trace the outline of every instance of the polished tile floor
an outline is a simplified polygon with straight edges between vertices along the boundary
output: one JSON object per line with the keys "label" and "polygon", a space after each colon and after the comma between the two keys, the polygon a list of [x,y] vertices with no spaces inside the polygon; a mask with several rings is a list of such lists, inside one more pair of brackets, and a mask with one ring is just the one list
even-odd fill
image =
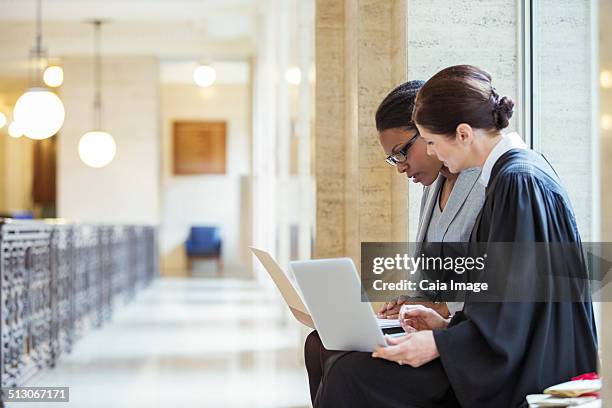
{"label": "polished tile floor", "polygon": [[252,281],[192,278],[164,278],[156,281],[132,302],[117,309],[111,321],[101,328],[90,332],[77,343],[72,353],[64,356],[55,368],[41,373],[26,386],[70,386],[70,403],[15,403],[8,406],[17,408],[64,407],[92,408],[103,407],[305,407],[310,405],[301,348],[305,331],[291,318],[282,301],[273,291],[264,291]]}

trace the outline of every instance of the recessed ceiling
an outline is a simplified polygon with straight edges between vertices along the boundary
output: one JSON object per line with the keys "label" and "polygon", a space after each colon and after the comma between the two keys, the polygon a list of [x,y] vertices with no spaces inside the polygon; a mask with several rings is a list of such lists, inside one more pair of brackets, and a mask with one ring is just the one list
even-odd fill
{"label": "recessed ceiling", "polygon": [[[93,28],[86,22],[97,18],[109,21],[102,28],[102,55],[152,55],[160,58],[162,64],[203,60],[214,61],[228,61],[246,60],[254,54],[257,28],[257,0],[42,0],[43,27],[43,44],[51,58],[74,55],[91,55],[93,46]],[[36,5],[36,0],[0,0],[0,77],[21,77],[27,74],[29,50],[34,46]]]}
{"label": "recessed ceiling", "polygon": [[[42,0],[43,17],[47,21],[69,21],[80,22],[87,19],[111,19],[117,21],[175,21],[198,20],[214,17],[219,14],[234,15],[244,14],[253,15],[257,10],[257,0],[251,0]],[[0,0],[1,10],[0,21],[32,21],[35,15],[36,5],[36,0]]]}

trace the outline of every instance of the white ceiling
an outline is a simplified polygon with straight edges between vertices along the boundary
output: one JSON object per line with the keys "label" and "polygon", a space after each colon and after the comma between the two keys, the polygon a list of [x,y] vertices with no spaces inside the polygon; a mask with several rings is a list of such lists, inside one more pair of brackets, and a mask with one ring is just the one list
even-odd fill
{"label": "white ceiling", "polygon": [[[42,0],[43,16],[46,21],[72,21],[79,22],[86,19],[99,18],[127,21],[172,21],[201,20],[221,14],[253,14],[257,8],[257,2],[253,0],[98,0]],[[1,10],[0,21],[30,21],[35,16],[36,4],[35,0],[0,0]]]}
{"label": "white ceiling", "polygon": [[[153,55],[159,57],[162,65],[167,64],[166,72],[174,66],[180,66],[200,60],[215,61],[245,61],[254,54],[256,41],[258,6],[258,0],[42,0],[43,28],[43,45],[48,51],[49,56],[59,58],[70,55],[91,55],[93,46],[93,28],[87,22],[93,19],[109,20],[102,28],[102,55]],[[0,0],[0,77],[21,77],[27,75],[29,50],[34,46],[36,0]]]}

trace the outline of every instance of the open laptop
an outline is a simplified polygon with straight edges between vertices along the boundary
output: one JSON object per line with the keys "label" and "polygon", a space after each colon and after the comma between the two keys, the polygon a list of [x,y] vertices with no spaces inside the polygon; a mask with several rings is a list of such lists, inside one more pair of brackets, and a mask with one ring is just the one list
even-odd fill
{"label": "open laptop", "polygon": [[293,315],[299,322],[311,328],[315,329],[311,316],[296,290],[280,266],[268,252],[252,247],[248,247],[258,259],[271,277]]}
{"label": "open laptop", "polygon": [[[315,325],[308,309],[305,305],[297,291],[285,273],[272,256],[268,252],[253,247],[249,247],[252,252],[262,264],[272,279],[293,315],[298,321],[306,326],[314,329]],[[398,319],[382,319],[376,318],[377,323],[380,328],[395,328],[400,327]],[[342,308],[346,308],[345,304]]]}
{"label": "open laptop", "polygon": [[304,261],[297,261],[289,262],[296,280],[323,344],[327,350],[339,350],[372,352],[377,346],[386,346],[386,342],[381,328],[369,302],[362,300],[362,289],[357,271],[352,260],[348,258],[335,258]]}

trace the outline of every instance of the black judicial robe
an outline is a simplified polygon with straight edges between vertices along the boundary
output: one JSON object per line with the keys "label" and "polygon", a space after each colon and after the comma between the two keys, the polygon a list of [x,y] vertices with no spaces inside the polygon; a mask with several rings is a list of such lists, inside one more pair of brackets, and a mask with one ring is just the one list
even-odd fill
{"label": "black judicial robe", "polygon": [[[509,302],[487,303],[466,301],[463,312],[456,314],[447,329],[433,331],[443,367],[457,399],[463,407],[516,407],[524,403],[527,394],[540,393],[551,385],[569,380],[572,376],[597,370],[597,342],[592,305],[588,294],[578,302]],[[567,194],[554,171],[543,157],[532,150],[512,149],[501,156],[493,167],[482,211],[476,221],[471,238],[471,242],[570,242],[581,248],[576,222]],[[559,253],[549,254],[552,262],[574,262],[574,259],[559,260]],[[536,273],[551,275],[555,272],[540,268]],[[570,252],[567,256],[578,256]]]}
{"label": "black judicial robe", "polygon": [[[422,408],[459,407],[492,408],[526,406],[525,396],[532,393],[540,393],[548,386],[568,380],[573,376],[597,370],[597,342],[591,301],[575,302],[472,302],[468,295],[463,311],[455,314],[447,329],[433,330],[440,358],[417,368],[370,357],[370,353],[350,352],[329,360],[324,367],[323,378],[314,407],[418,407]],[[580,247],[580,237],[567,195],[554,171],[542,156],[530,150],[513,149],[501,156],[493,168],[483,208],[475,224],[471,240],[481,242],[574,242]],[[535,271],[546,275],[551,271]]]}

